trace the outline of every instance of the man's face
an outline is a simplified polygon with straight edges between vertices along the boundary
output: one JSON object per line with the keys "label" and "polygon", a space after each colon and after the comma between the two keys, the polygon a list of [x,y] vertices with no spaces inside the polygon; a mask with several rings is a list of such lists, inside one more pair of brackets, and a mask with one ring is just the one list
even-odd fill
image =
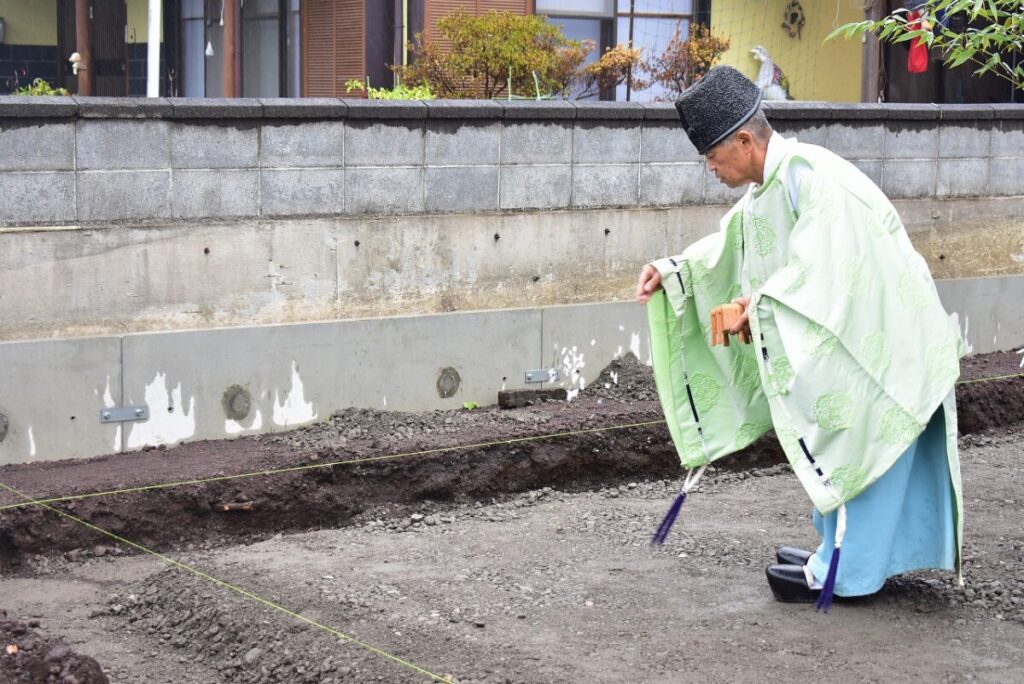
{"label": "man's face", "polygon": [[750,134],[742,130],[713,147],[705,153],[705,157],[708,169],[715,174],[720,181],[731,188],[736,188],[754,181],[752,173],[753,165],[753,152],[754,148]]}

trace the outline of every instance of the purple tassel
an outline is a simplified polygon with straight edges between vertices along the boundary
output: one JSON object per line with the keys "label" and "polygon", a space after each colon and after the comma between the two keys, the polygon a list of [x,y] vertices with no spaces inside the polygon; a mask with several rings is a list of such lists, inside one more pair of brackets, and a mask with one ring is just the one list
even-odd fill
{"label": "purple tassel", "polygon": [[658,529],[653,536],[651,542],[653,544],[663,544],[678,515],[681,507],[687,498],[685,490],[678,495],[669,509],[661,523]]}
{"label": "purple tassel", "polygon": [[833,551],[827,575],[816,606],[817,611],[829,612],[833,602],[833,597],[841,549],[837,546]]}

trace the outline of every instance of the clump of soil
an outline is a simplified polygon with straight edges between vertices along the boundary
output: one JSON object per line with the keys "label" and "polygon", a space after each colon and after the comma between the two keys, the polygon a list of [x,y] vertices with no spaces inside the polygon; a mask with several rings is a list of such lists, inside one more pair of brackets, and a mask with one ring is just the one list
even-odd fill
{"label": "clump of soil", "polygon": [[957,387],[958,427],[961,434],[988,432],[1024,422],[1024,378],[1014,377],[1024,373],[1020,352],[1006,351],[968,357],[962,360],[960,382]]}
{"label": "clump of soil", "polygon": [[587,396],[624,401],[656,401],[658,397],[653,377],[653,370],[641,362],[631,353],[626,353],[623,357],[612,361],[584,391]]}
{"label": "clump of soil", "polygon": [[75,653],[66,643],[57,638],[46,636],[38,631],[38,623],[25,623],[7,616],[6,611],[0,611],[0,680],[12,684],[108,684],[108,679],[100,666],[93,658]]}

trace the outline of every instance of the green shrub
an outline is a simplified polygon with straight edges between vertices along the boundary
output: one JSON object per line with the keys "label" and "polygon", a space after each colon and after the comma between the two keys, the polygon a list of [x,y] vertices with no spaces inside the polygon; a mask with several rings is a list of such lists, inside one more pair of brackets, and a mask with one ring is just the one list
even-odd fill
{"label": "green shrub", "polygon": [[65,88],[56,88],[42,78],[37,78],[32,81],[31,85],[18,88],[14,91],[14,95],[33,96],[67,96],[70,94]]}
{"label": "green shrub", "polygon": [[359,80],[354,79],[346,82],[346,92],[361,91],[367,93],[369,99],[394,100],[428,100],[437,98],[429,86],[425,84],[410,86],[400,83],[391,89],[369,87]]}

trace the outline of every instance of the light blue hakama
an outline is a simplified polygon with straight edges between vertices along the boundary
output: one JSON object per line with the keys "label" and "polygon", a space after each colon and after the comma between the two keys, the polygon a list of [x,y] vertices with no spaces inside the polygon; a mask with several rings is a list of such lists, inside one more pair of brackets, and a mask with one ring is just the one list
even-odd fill
{"label": "light blue hakama", "polygon": [[[847,524],[835,585],[835,595],[849,597],[871,594],[880,590],[886,579],[895,575],[921,569],[954,570],[956,561],[955,520],[953,513],[954,498],[946,449],[945,421],[941,406],[922,433],[883,476],[857,497],[846,504]],[[824,583],[834,547],[837,511],[822,517],[815,509],[812,520],[822,539],[821,544],[808,562],[816,580]]]}

